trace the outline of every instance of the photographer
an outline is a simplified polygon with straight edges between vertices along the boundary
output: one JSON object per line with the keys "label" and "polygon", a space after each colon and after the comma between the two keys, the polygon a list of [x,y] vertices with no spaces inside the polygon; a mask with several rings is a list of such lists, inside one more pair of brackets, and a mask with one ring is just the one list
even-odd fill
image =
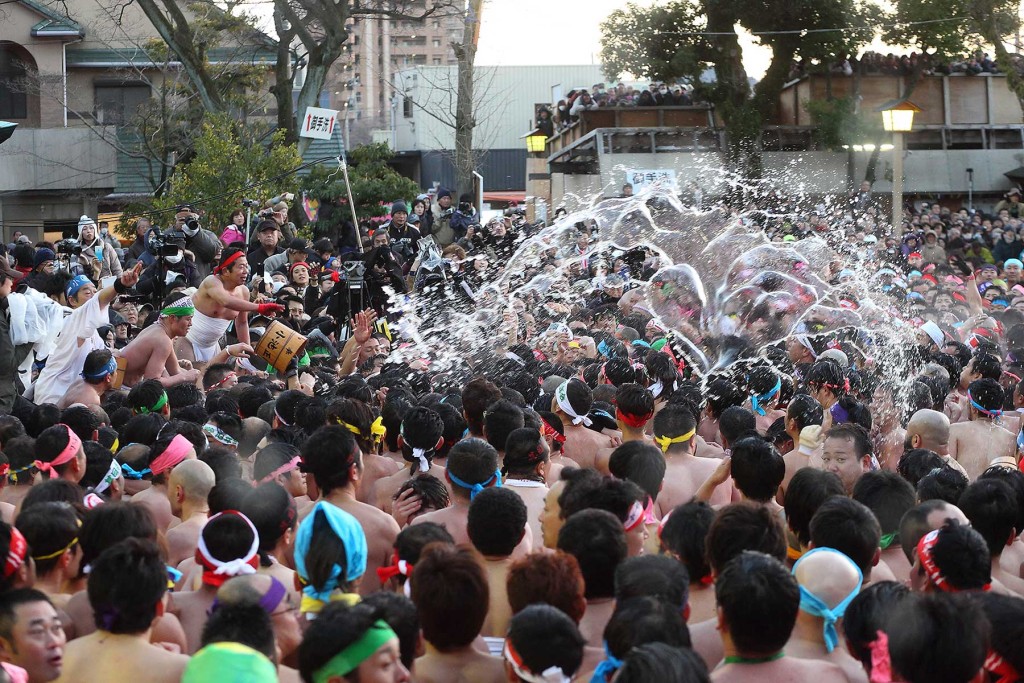
{"label": "photographer", "polygon": [[197,272],[200,281],[212,272],[212,264],[219,246],[219,241],[216,235],[211,231],[202,227],[199,222],[199,215],[189,206],[180,206],[175,216],[175,230],[181,231],[185,235],[184,246],[192,254],[194,267]]}
{"label": "photographer", "polygon": [[139,294],[149,297],[154,304],[160,304],[165,293],[177,286],[198,287],[202,280],[193,261],[187,255],[185,249],[185,237],[182,233],[169,231],[160,236],[150,239],[150,251],[156,251],[160,256],[142,275],[136,288]]}
{"label": "photographer", "polygon": [[384,291],[384,287],[391,287],[395,293],[403,294],[408,291],[403,276],[402,269],[394,253],[387,247],[375,247],[364,255],[363,260],[365,267],[365,283],[371,306],[383,317],[390,296]]}
{"label": "photographer", "polygon": [[122,266],[115,251],[101,238],[95,221],[86,215],[82,215],[78,224],[78,239],[81,249],[78,260],[85,270],[86,274],[96,280],[111,276],[119,277],[122,272]]}
{"label": "photographer", "polygon": [[478,219],[477,212],[472,203],[472,196],[468,194],[464,194],[460,196],[458,208],[450,217],[450,227],[456,239],[462,237],[466,232],[469,226],[478,223]]}
{"label": "photographer", "polygon": [[432,220],[428,222],[430,226],[429,233],[442,248],[454,242],[465,233],[457,235],[452,231],[451,218],[455,212],[452,206],[452,196],[451,191],[443,188],[438,191],[436,203],[432,207]]}

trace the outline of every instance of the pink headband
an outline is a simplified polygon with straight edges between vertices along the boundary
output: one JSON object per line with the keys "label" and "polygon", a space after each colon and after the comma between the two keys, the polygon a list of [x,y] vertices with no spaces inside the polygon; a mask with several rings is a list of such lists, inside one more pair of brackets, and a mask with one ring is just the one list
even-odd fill
{"label": "pink headband", "polygon": [[192,443],[183,435],[178,434],[171,441],[165,451],[151,462],[150,467],[151,472],[155,476],[170,470],[185,459],[187,454],[193,447]]}
{"label": "pink headband", "polygon": [[630,509],[628,516],[623,525],[626,532],[630,532],[639,526],[644,522],[644,505],[637,501],[635,501]]}
{"label": "pink headband", "polygon": [[288,462],[282,465],[265,476],[259,481],[259,484],[267,483],[273,480],[278,476],[292,471],[297,468],[301,461],[301,457],[297,455]]}
{"label": "pink headband", "polygon": [[38,470],[42,472],[49,472],[49,478],[52,479],[58,476],[55,468],[73,460],[81,447],[81,439],[67,425],[63,425],[67,431],[69,440],[67,445],[56,458],[49,462],[37,460],[33,463]]}

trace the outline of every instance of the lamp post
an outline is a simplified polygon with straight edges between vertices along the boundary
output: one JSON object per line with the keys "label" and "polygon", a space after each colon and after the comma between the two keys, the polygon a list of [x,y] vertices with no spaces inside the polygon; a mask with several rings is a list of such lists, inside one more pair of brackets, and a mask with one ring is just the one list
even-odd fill
{"label": "lamp post", "polygon": [[914,114],[922,110],[907,100],[903,100],[886,105],[880,108],[884,130],[893,134],[893,149],[892,210],[892,224],[894,232],[898,237],[902,234],[903,157],[904,153],[904,134],[912,130]]}
{"label": "lamp post", "polygon": [[526,136],[527,153],[543,153],[546,148],[547,136],[538,130],[535,130]]}
{"label": "lamp post", "polygon": [[527,220],[532,221],[539,219],[546,220],[547,216],[545,203],[550,195],[550,174],[547,166],[546,153],[547,136],[539,128],[535,128],[522,136],[526,142],[526,148],[528,153],[526,161],[526,198]]}

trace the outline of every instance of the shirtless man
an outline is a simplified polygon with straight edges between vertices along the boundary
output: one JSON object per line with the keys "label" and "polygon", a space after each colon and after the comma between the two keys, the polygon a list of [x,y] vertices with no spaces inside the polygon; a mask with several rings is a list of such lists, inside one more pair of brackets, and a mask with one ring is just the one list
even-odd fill
{"label": "shirtless man", "polygon": [[[660,519],[676,506],[690,501],[701,486],[716,470],[722,461],[716,459],[696,457],[695,452],[695,436],[696,420],[688,409],[680,405],[668,404],[654,417],[654,440],[665,455],[666,469],[663,488],[655,504]],[[715,488],[710,501],[712,505],[728,504],[733,497],[733,487],[730,480]]]}
{"label": "shirtless man", "polygon": [[158,322],[144,329],[140,334],[121,350],[120,355],[128,361],[125,371],[124,384],[130,387],[145,379],[156,379],[165,387],[184,382],[195,383],[199,376],[199,372],[191,367],[183,370],[174,352],[173,341],[177,338],[185,336],[191,326],[195,310],[190,299],[185,297],[169,303],[161,310]]}
{"label": "shirtless man", "polygon": [[100,406],[104,394],[111,389],[117,369],[116,361],[110,350],[105,348],[91,351],[86,357],[80,378],[73,381],[68,390],[58,402],[58,408],[64,409],[72,405],[79,404],[90,406]]}
{"label": "shirtless man", "polygon": [[950,428],[949,454],[961,464],[970,480],[974,481],[997,458],[1008,456],[1015,457],[1017,448],[1015,435],[994,422],[1001,415],[1004,396],[1002,389],[996,380],[988,379],[980,379],[972,382],[968,389],[967,396],[969,403],[969,421],[955,423]]}
{"label": "shirtless man", "polygon": [[176,566],[186,559],[194,555],[201,532],[207,520],[209,512],[207,498],[215,483],[215,475],[210,466],[200,460],[186,460],[175,466],[169,477],[167,489],[168,498],[173,515],[183,521],[179,524],[170,528],[166,535],[168,550],[168,563],[172,566]]}
{"label": "shirtless man", "polygon": [[816,548],[805,553],[793,568],[793,573],[799,585],[808,597],[800,601],[800,607],[793,632],[785,647],[786,656],[831,663],[841,668],[851,683],[867,683],[867,677],[860,662],[851,656],[839,638],[834,621],[827,621],[823,615],[822,606],[841,619],[847,605],[860,591],[863,580],[860,570],[854,562],[844,554],[830,548]]}
{"label": "shirtless man", "polygon": [[250,303],[246,283],[249,276],[249,265],[243,250],[232,247],[223,250],[220,264],[214,268],[213,274],[205,278],[197,291],[192,297],[195,310],[191,325],[184,339],[178,339],[175,345],[176,356],[193,362],[198,368],[212,362],[219,349],[219,341],[231,322],[235,321],[235,334],[240,342],[248,345],[250,341],[247,313],[254,312],[263,315],[282,312],[284,307],[275,303]]}
{"label": "shirtless man", "polygon": [[913,414],[907,424],[904,446],[905,450],[920,448],[930,450],[936,453],[950,466],[965,474],[964,468],[950,455],[949,446],[951,425],[948,417],[940,412],[928,409],[922,409]]}
{"label": "shirtless man", "polygon": [[563,383],[555,390],[551,410],[563,421],[565,441],[563,449],[564,455],[574,461],[581,467],[596,467],[598,456],[601,451],[607,451],[608,455],[614,447],[611,438],[587,428],[590,419],[585,416],[589,411],[593,401],[592,391],[585,383],[577,379],[570,379]]}
{"label": "shirtless man", "polygon": [[711,673],[713,683],[751,683],[757,681],[814,681],[818,683],[847,683],[847,678],[842,669],[831,663],[786,656],[785,648],[793,631],[801,598],[798,583],[781,562],[767,555],[746,551],[730,561],[716,578],[718,609],[717,621],[725,656],[723,663]]}
{"label": "shirtless man", "polygon": [[872,395],[872,409],[873,423],[871,433],[875,454],[881,467],[892,472],[896,472],[898,462],[904,451],[904,444],[906,432],[900,425],[901,416],[900,411],[896,406],[891,385],[879,384]]}
{"label": "shirtless man", "polygon": [[[783,455],[786,471],[776,499],[780,504],[784,503],[785,491],[796,472],[805,467],[811,466],[811,459],[819,449],[820,426],[823,420],[823,412],[819,403],[809,395],[799,394],[792,398],[787,409],[785,424],[787,435],[792,439],[795,446],[793,450]],[[804,427],[817,426],[817,431],[812,430],[804,437],[803,433]]]}
{"label": "shirtless man", "polygon": [[331,504],[355,517],[363,528],[367,541],[367,567],[359,586],[359,593],[365,595],[381,589],[376,569],[390,564],[395,539],[400,530],[394,518],[375,507],[360,502],[355,498],[363,468],[361,454],[353,434],[342,426],[326,426],[317,430],[301,447],[303,470],[307,476],[311,475],[320,493],[320,499]]}
{"label": "shirtless man", "polygon": [[[630,383],[619,386],[615,398],[617,426],[621,434],[621,441],[625,443],[631,441],[641,441],[647,443],[652,443],[651,437],[646,433],[646,426],[654,414],[654,397],[643,385]],[[598,464],[603,464],[603,471],[607,471],[607,461]]]}
{"label": "shirtless man", "polygon": [[[162,531],[166,532],[176,518],[172,515],[168,494],[168,473],[183,460],[196,459],[196,452],[191,443],[182,435],[178,434],[172,438],[160,437],[151,448],[145,474],[152,474],[151,486],[131,496],[130,503],[144,506],[153,514],[154,520]],[[133,476],[125,463],[122,463],[122,470],[128,479]]]}
{"label": "shirtless man", "polygon": [[97,617],[98,631],[69,642],[64,655],[60,683],[108,683],[112,681],[145,681],[149,683],[179,683],[189,660],[187,656],[173,653],[149,642],[154,623],[163,612],[167,588],[167,572],[157,544],[151,541],[129,538],[104,552],[95,562],[89,575],[88,599]]}

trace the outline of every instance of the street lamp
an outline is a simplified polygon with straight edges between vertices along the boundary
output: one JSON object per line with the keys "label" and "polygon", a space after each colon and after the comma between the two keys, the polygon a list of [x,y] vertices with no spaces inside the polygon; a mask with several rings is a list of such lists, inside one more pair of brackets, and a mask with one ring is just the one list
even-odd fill
{"label": "street lamp", "polygon": [[907,100],[889,102],[878,109],[881,113],[884,131],[893,133],[892,225],[896,236],[902,235],[902,213],[904,134],[912,130],[914,114],[922,110]]}
{"label": "street lamp", "polygon": [[538,129],[533,130],[526,137],[527,153],[541,153],[545,151],[547,138],[545,134]]}

